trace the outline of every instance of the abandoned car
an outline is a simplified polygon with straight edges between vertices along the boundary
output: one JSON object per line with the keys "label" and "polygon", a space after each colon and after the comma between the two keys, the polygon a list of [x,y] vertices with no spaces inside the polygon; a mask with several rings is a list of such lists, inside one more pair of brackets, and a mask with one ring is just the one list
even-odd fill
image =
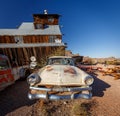
{"label": "abandoned car", "polygon": [[47,99],[52,100],[69,99],[73,99],[82,98],[89,99],[92,97],[92,93],[91,92],[92,88],[91,85],[93,84],[94,80],[94,78],[88,74],[77,67],[75,66],[74,61],[72,58],[73,57],[63,56],[53,56],[48,59],[46,66],[42,67],[44,68],[39,69],[30,75],[28,76],[27,81],[29,85],[30,90],[28,94],[28,98],[32,100],[33,99]]}

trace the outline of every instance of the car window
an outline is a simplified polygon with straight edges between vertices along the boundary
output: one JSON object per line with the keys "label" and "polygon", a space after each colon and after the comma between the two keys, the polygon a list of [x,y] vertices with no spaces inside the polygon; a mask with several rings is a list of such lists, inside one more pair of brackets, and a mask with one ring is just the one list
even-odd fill
{"label": "car window", "polygon": [[72,58],[67,58],[65,59],[66,61],[66,65],[70,65],[74,66],[74,63]]}
{"label": "car window", "polygon": [[53,65],[51,64],[58,65],[74,65],[74,63],[72,59],[70,58],[50,58],[47,63],[47,65]]}
{"label": "car window", "polygon": [[9,68],[9,64],[7,60],[0,60],[0,70]]}

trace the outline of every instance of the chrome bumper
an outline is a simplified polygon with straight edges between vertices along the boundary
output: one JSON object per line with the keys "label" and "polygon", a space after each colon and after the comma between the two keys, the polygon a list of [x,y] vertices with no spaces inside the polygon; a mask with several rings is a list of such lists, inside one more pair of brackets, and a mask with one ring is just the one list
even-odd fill
{"label": "chrome bumper", "polygon": [[[45,91],[46,93],[47,94],[36,94],[28,93],[28,97],[30,100],[37,99],[45,99],[54,100],[69,99],[76,99],[80,98],[89,99],[92,97],[92,92],[91,94],[92,87],[83,87],[85,88],[81,87],[76,87],[72,88],[74,87],[68,88],[46,88],[34,87],[30,87],[31,90],[36,90]],[[52,92],[50,91],[59,92],[71,92],[71,94],[69,95],[60,95],[48,94],[48,92]],[[89,94],[79,93],[72,93],[75,92],[82,92],[83,91],[89,91]]]}

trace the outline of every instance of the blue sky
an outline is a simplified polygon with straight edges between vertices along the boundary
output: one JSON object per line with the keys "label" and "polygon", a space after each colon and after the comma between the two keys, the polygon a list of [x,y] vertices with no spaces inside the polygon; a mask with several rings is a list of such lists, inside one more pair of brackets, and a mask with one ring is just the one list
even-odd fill
{"label": "blue sky", "polygon": [[0,0],[0,28],[15,28],[19,26],[22,22],[31,22],[33,21],[32,14],[43,13],[43,10],[46,9],[48,10],[48,13],[54,14],[59,14],[61,15],[59,24],[63,26],[61,31],[64,35],[63,38],[63,42],[65,42],[68,44],[68,48],[66,48],[70,50],[74,53],[78,53],[81,55],[93,57],[112,57],[110,56],[119,57],[120,59],[120,5],[120,0]]}

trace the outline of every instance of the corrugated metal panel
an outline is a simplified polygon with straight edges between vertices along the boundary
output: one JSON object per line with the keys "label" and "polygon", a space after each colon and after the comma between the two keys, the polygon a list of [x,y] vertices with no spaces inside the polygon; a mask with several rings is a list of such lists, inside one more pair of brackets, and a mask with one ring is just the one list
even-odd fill
{"label": "corrugated metal panel", "polygon": [[63,43],[33,43],[29,44],[31,43],[27,44],[22,43],[20,44],[0,44],[0,48],[20,48],[27,47],[25,48],[32,47],[45,47],[52,46],[50,47],[57,46],[67,46]]}
{"label": "corrugated metal panel", "polygon": [[19,27],[19,29],[25,29],[34,30],[34,24],[31,22],[23,22]]}
{"label": "corrugated metal panel", "polygon": [[47,28],[43,29],[34,29],[34,27],[33,23],[22,23],[20,27],[17,29],[0,29],[0,35],[3,35],[1,36],[6,35],[14,35],[12,36],[17,35],[61,35],[61,31],[60,30],[59,25],[49,25]]}
{"label": "corrugated metal panel", "polygon": [[14,35],[14,34],[17,29],[0,29],[0,36],[3,35],[1,36],[6,35]]}

